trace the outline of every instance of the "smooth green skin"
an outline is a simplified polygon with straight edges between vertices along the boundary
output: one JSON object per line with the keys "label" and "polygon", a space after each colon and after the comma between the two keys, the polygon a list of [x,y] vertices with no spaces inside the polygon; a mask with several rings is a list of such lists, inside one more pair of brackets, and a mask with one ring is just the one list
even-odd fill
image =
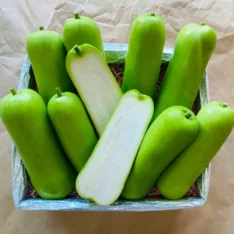
{"label": "smooth green skin", "polygon": [[138,153],[130,174],[122,192],[122,197],[132,200],[135,200],[143,198],[148,194],[153,187],[156,180],[160,174],[177,155],[196,138],[198,130],[198,124],[195,115],[187,108],[180,106],[174,106],[165,110],[153,123],[148,130],[144,138]]}
{"label": "smooth green skin", "polygon": [[131,27],[128,51],[126,57],[125,67],[122,87],[122,91],[125,92],[131,89],[138,89],[141,93],[150,96],[154,101],[155,97],[157,81],[159,76],[161,61],[162,54],[165,41],[166,37],[166,30],[165,25],[162,19],[158,16],[154,14],[146,13],[148,14],[140,14],[134,21]]}
{"label": "smooth green skin", "polygon": [[68,52],[76,45],[89,44],[94,46],[95,47],[105,56],[101,34],[98,26],[94,20],[88,17],[84,16],[80,16],[79,18],[71,18],[66,20],[64,24],[63,33],[64,43],[66,47],[67,52]]}
{"label": "smooth green skin", "polygon": [[77,174],[72,166],[68,163],[58,142],[54,133],[48,117],[46,107],[41,97],[35,91],[28,89],[20,91],[15,95],[10,94],[4,97],[0,104],[0,116],[22,159],[34,188],[37,193],[44,199],[59,199],[64,197],[73,191]]}
{"label": "smooth green skin", "polygon": [[158,96],[156,99],[154,115],[152,121],[159,115],[162,111],[171,106],[177,105],[184,106],[191,109],[194,102],[204,75],[205,69],[212,54],[215,48],[216,44],[216,34],[214,30],[210,27],[202,23],[200,24],[192,24],[188,24],[181,29],[177,37],[175,45],[175,49],[174,54],[170,62],[160,88]]}
{"label": "smooth green skin", "polygon": [[61,144],[67,156],[77,171],[79,173],[83,167],[90,156],[98,140],[98,138],[81,101],[78,96],[72,93],[68,92],[63,92],[60,97],[57,94],[51,98],[48,104],[48,113]]}
{"label": "smooth green skin", "polygon": [[197,116],[197,120],[199,125],[199,131],[196,140],[183,151],[179,154],[177,158],[167,167],[165,171],[161,174],[156,183],[158,189],[163,196],[169,199],[177,199],[181,198],[186,194],[193,184],[205,169],[209,163],[221,147],[231,132],[234,124],[234,110],[226,105],[228,104],[220,102],[211,102],[203,107],[199,112]]}
{"label": "smooth green skin", "polygon": [[28,39],[27,37],[26,47],[29,58],[31,62],[37,85],[39,92],[46,104],[47,104],[49,100],[54,94],[56,87],[61,87],[62,92],[67,91],[75,92],[75,90],[73,85],[67,73],[65,65],[66,51],[63,41],[62,37],[56,32],[47,30],[40,30],[42,31],[35,32],[29,35]]}

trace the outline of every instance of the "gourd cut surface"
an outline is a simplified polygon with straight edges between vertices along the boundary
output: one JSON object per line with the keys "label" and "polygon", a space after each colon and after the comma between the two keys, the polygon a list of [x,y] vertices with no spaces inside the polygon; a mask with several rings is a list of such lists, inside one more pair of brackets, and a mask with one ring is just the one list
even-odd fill
{"label": "gourd cut surface", "polygon": [[79,47],[80,53],[81,54],[77,54],[73,48],[70,52],[67,57],[66,63],[67,69],[74,84],[82,100],[85,105],[88,112],[99,135],[101,135],[105,128],[120,100],[122,96],[121,90],[119,86],[101,53],[94,47],[90,45],[85,44]]}
{"label": "gourd cut surface", "polygon": [[153,110],[153,101],[147,96],[141,94],[135,90],[134,91],[130,91],[125,94],[122,99],[99,141],[93,153],[84,168],[78,176],[76,183],[77,190],[80,196],[87,199],[92,200],[101,205],[108,205],[114,202],[119,197],[131,168],[137,152],[152,116]]}

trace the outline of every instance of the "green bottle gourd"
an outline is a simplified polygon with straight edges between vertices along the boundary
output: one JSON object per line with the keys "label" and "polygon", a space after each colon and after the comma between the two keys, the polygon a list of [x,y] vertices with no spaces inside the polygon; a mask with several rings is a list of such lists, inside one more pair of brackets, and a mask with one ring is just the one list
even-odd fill
{"label": "green bottle gourd", "polygon": [[192,24],[188,24],[181,29],[178,35],[176,40],[174,54],[170,62],[160,88],[159,93],[156,99],[154,115],[152,121],[159,116],[162,111],[171,106],[178,105],[186,107],[191,109],[194,102],[204,75],[205,70],[209,60],[215,48],[216,44],[216,34],[214,29],[203,23],[199,24],[190,23]]}
{"label": "green bottle gourd", "polygon": [[166,37],[166,29],[165,25],[163,21],[160,17],[153,13],[147,13],[138,15],[132,24],[131,28],[127,54],[126,58],[124,74],[122,88],[123,92],[133,89],[137,89],[142,93],[149,96],[154,100],[155,98],[157,81],[159,76],[162,54],[165,41]]}
{"label": "green bottle gourd", "polygon": [[143,198],[148,194],[153,187],[158,176],[179,153],[195,139],[198,131],[198,124],[195,115],[187,108],[179,106],[174,106],[165,110],[161,114],[153,123],[149,128],[143,140],[129,176],[122,192],[122,197],[132,200],[135,200]]}
{"label": "green bottle gourd", "polygon": [[30,34],[27,39],[26,46],[27,52],[31,63],[38,89],[39,93],[42,97],[46,104],[47,104],[50,98],[54,95],[54,91],[56,87],[61,87],[62,92],[67,91],[75,92],[75,89],[69,77],[65,67],[66,51],[63,41],[62,37],[58,33],[54,31],[44,30],[44,28],[40,26],[40,31]]}
{"label": "green bottle gourd", "polygon": [[157,180],[156,185],[161,194],[165,197],[169,199],[177,199],[181,198],[186,194],[193,184],[205,169],[209,163],[215,155],[219,150],[231,132],[233,128],[234,122],[234,110],[225,103],[219,102],[210,102],[203,107],[199,112],[197,116],[197,120],[199,125],[199,129],[197,137],[194,142],[181,152],[176,158],[164,171]]}
{"label": "green bottle gourd", "polygon": [[85,16],[81,16],[77,13],[75,13],[73,18],[67,19],[64,24],[63,33],[64,42],[66,47],[67,52],[68,52],[76,45],[89,44],[95,47],[101,52],[103,56],[105,56],[101,34],[99,28],[97,24],[94,20],[90,18]]}
{"label": "green bottle gourd", "polygon": [[57,87],[57,94],[51,98],[48,104],[48,113],[54,128],[56,132],[60,142],[67,156],[71,162],[79,173],[83,167],[91,154],[98,140],[98,138],[90,120],[82,103],[78,96],[72,93],[68,92],[61,93],[60,89]]}
{"label": "green bottle gourd", "polygon": [[39,94],[32,90],[28,89],[17,92],[12,88],[12,93],[4,97],[0,104],[0,116],[24,164],[34,188],[38,195],[45,199],[60,199],[66,196],[73,191],[77,174],[74,169],[67,160],[57,140],[48,117],[45,104]]}

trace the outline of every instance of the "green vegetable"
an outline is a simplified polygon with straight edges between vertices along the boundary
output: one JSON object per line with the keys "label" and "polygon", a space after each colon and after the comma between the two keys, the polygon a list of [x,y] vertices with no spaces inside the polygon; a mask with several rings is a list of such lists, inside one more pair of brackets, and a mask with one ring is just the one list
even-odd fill
{"label": "green vegetable", "polygon": [[122,192],[122,196],[127,199],[140,199],[145,197],[150,191],[159,175],[174,158],[188,145],[195,139],[198,131],[198,124],[195,115],[191,111],[184,107],[178,106],[174,106],[165,110],[153,123],[148,130],[144,138],[129,176]]}
{"label": "green vegetable", "polygon": [[69,52],[66,59],[66,64],[67,70],[88,112],[99,135],[101,135],[105,128],[110,118],[118,104],[122,96],[121,90],[116,80],[108,66],[104,58],[101,54],[96,48],[92,46],[87,44],[83,44],[82,46],[76,46],[71,50]]}
{"label": "green vegetable", "polygon": [[160,176],[157,182],[157,187],[162,195],[169,199],[178,199],[184,196],[188,191],[192,185],[201,174],[218,151],[221,147],[231,132],[234,124],[234,110],[224,103],[220,102],[211,102],[203,107],[199,112],[197,116],[197,120],[199,124],[199,131],[196,140],[177,156],[175,160],[170,164]]}
{"label": "green vegetable", "polygon": [[177,105],[184,106],[191,109],[194,102],[204,75],[205,69],[210,58],[215,48],[216,44],[216,33],[212,28],[208,26],[203,23],[199,24],[193,24],[193,23],[185,26],[181,29],[177,37],[175,45],[175,49],[174,54],[170,62],[165,75],[163,79],[155,105],[155,112],[152,121],[159,115],[162,111],[171,106]]}
{"label": "green vegetable", "polygon": [[67,19],[64,24],[63,33],[64,42],[66,47],[67,52],[71,50],[75,45],[89,44],[94,46],[95,47],[105,56],[100,30],[99,30],[98,26],[94,20],[88,17],[83,16],[79,16],[79,14],[75,13],[73,18]]}
{"label": "green vegetable", "polygon": [[146,14],[140,14],[134,21],[131,27],[128,52],[127,53],[122,89],[124,93],[125,92],[131,89],[136,89],[140,91],[140,92],[149,96],[154,100],[156,91],[156,86],[159,75],[162,54],[166,36],[166,30],[165,25],[162,19],[158,16],[153,13],[148,13]]}
{"label": "green vegetable", "polygon": [[57,95],[52,97],[48,104],[48,110],[49,116],[55,129],[61,144],[63,147],[66,154],[78,172],[81,170],[91,154],[98,140],[94,129],[90,121],[83,105],[80,99],[75,94],[67,92],[62,93],[58,87],[57,89]]}
{"label": "green vegetable", "polygon": [[31,62],[37,85],[40,94],[44,100],[46,104],[53,95],[56,87],[60,87],[62,91],[75,91],[74,87],[66,71],[65,64],[66,50],[61,37],[57,32],[46,30],[42,27],[40,27],[40,31],[30,34],[28,38],[26,43],[26,47],[29,58]]}
{"label": "green vegetable", "polygon": [[93,201],[100,205],[108,205],[114,203],[118,198],[123,188],[137,152],[152,116],[153,112],[153,103],[150,97],[141,94],[136,90],[131,90],[124,95],[101,137],[90,158],[77,178],[76,184],[76,188],[80,196]]}
{"label": "green vegetable", "polygon": [[17,92],[12,88],[12,93],[3,98],[0,104],[0,115],[5,126],[13,141],[15,146],[21,157],[29,176],[35,190],[42,198],[49,199],[59,199],[64,197],[73,191],[76,177],[76,173],[72,166],[67,161],[57,141],[48,117],[46,107],[41,97],[35,91],[28,89]]}

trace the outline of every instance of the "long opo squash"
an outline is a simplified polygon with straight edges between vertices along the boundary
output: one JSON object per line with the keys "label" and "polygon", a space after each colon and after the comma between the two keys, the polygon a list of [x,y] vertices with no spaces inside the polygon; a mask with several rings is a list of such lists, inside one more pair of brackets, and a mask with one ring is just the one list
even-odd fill
{"label": "long opo squash", "polygon": [[48,113],[56,132],[60,142],[67,156],[71,162],[79,173],[83,167],[90,156],[96,144],[98,139],[94,128],[91,123],[83,105],[81,101],[77,95],[73,93],[67,92],[62,93],[58,87],[57,90],[57,94],[51,98],[48,104]]}
{"label": "long opo squash", "polygon": [[218,151],[221,147],[231,132],[234,124],[234,110],[225,103],[219,102],[211,102],[203,107],[199,112],[197,116],[197,120],[199,125],[199,131],[196,140],[177,156],[175,160],[165,169],[158,179],[156,183],[159,190],[162,195],[169,199],[178,199],[184,196],[196,180],[201,174]]}
{"label": "long opo squash", "polygon": [[39,94],[32,90],[28,89],[17,92],[12,88],[12,93],[3,98],[0,104],[0,116],[23,161],[35,191],[44,199],[59,199],[66,196],[73,191],[77,174],[72,166],[67,161],[63,152],[58,143],[49,120],[45,104]]}
{"label": "long opo squash", "polygon": [[138,90],[131,90],[124,95],[101,137],[90,158],[77,178],[76,184],[76,188],[80,196],[93,201],[100,205],[109,205],[115,202],[119,196],[124,186],[124,184],[131,169],[133,162],[152,116],[153,112],[153,102],[151,98],[145,95],[140,94]]}
{"label": "long opo squash", "polygon": [[154,186],[156,180],[160,174],[175,157],[188,145],[195,139],[198,131],[198,124],[195,115],[189,109],[179,106],[174,106],[165,110],[154,122],[147,131],[135,160],[130,174],[122,192],[122,197],[132,200],[144,198]]}
{"label": "long opo squash", "polygon": [[158,96],[156,99],[154,115],[152,121],[159,115],[162,111],[171,106],[177,105],[184,106],[191,109],[194,102],[197,94],[208,62],[215,48],[216,44],[216,34],[214,30],[210,27],[203,23],[199,24],[190,23],[192,24],[188,24],[181,29],[177,37],[175,45],[175,49],[174,54],[170,62],[160,88]]}
{"label": "long opo squash", "polygon": [[80,46],[75,46],[71,49],[67,55],[66,60],[66,67],[69,74],[90,116],[99,135],[101,135],[104,130],[106,125],[118,104],[122,96],[121,90],[116,80],[102,55],[96,48],[88,44],[84,44]]}
{"label": "long opo squash", "polygon": [[40,31],[30,34],[27,39],[26,46],[27,52],[32,66],[36,81],[39,92],[46,104],[53,95],[56,87],[60,87],[62,91],[75,91],[74,87],[67,73],[65,65],[66,51],[62,38],[57,32],[46,30],[42,27],[40,27]]}
{"label": "long opo squash", "polygon": [[166,36],[166,30],[165,25],[163,21],[160,17],[153,13],[149,13],[145,14],[140,14],[134,21],[131,27],[128,52],[127,51],[126,59],[125,68],[122,87],[123,93],[131,89],[136,89],[140,91],[140,92],[149,96],[154,100],[156,91],[156,87],[160,69],[161,61],[162,54]]}
{"label": "long opo squash", "polygon": [[89,44],[94,46],[95,47],[105,56],[102,40],[100,31],[98,27],[98,26],[94,20],[90,18],[85,16],[81,16],[77,13],[75,13],[73,18],[67,19],[64,24],[63,31],[63,37],[67,52],[68,52],[76,45]]}

